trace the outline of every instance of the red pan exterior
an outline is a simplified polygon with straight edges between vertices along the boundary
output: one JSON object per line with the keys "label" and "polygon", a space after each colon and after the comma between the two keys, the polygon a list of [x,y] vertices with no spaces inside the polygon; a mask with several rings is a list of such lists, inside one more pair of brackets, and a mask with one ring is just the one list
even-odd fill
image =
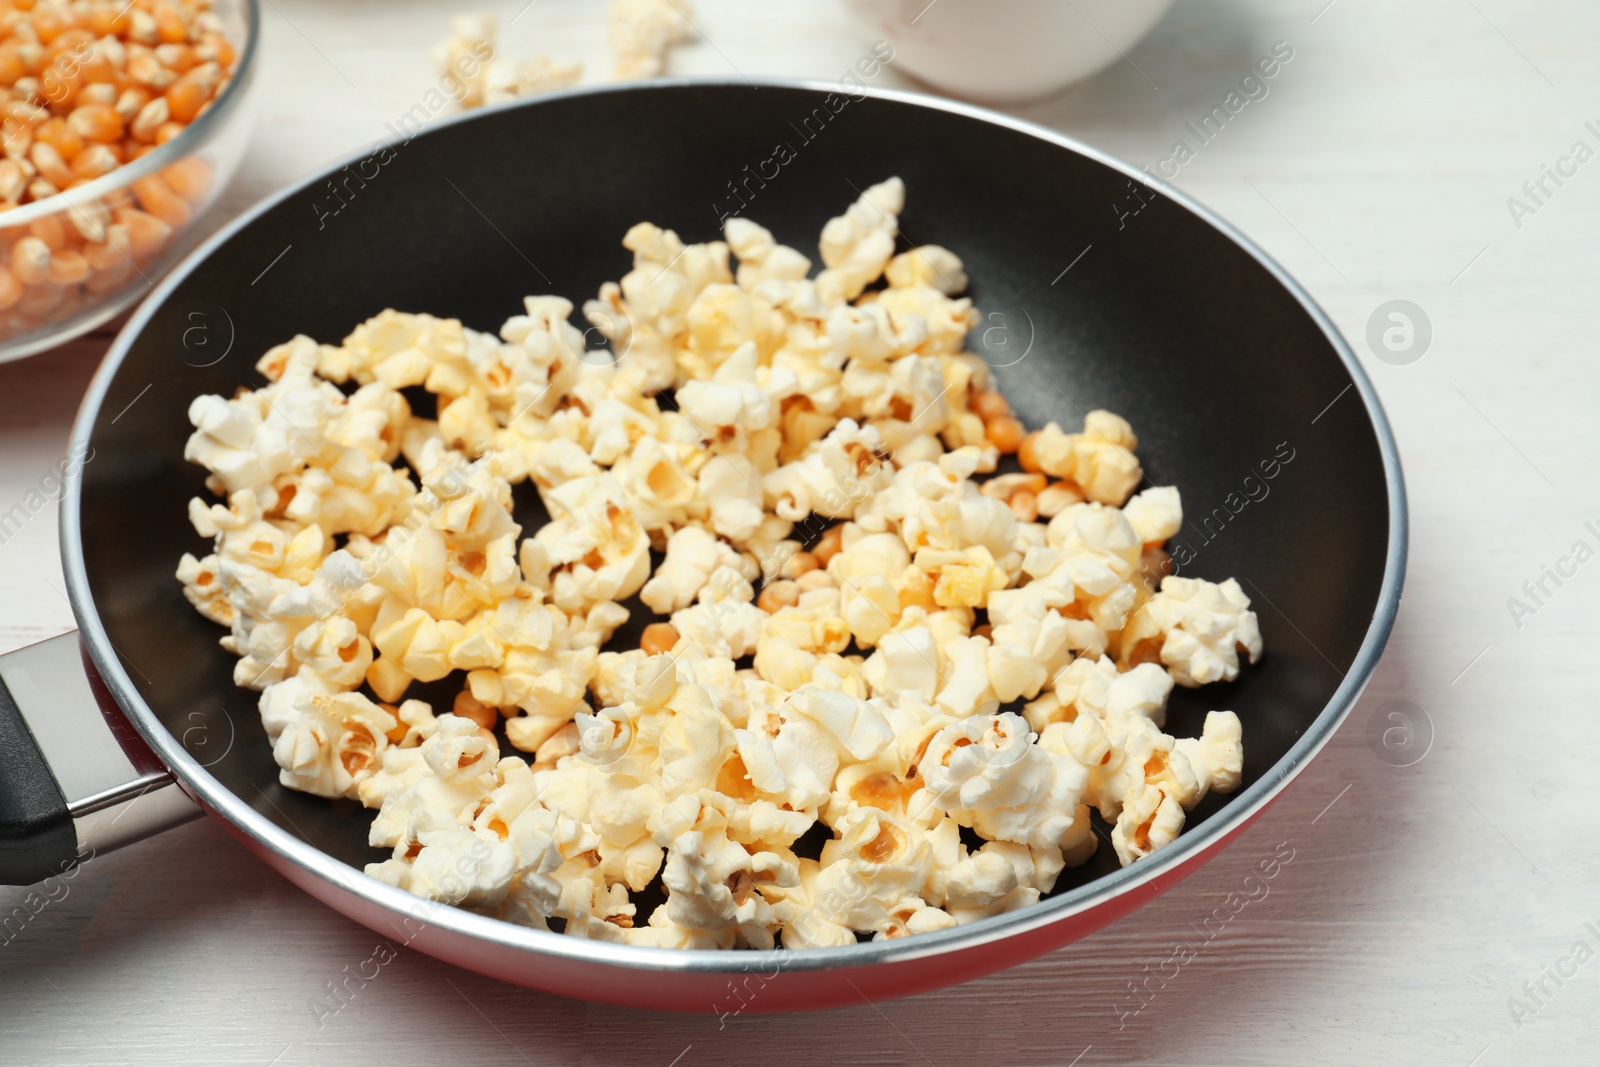
{"label": "red pan exterior", "polygon": [[1270,801],[1185,862],[1096,906],[1066,916],[1039,929],[920,959],[815,970],[778,969],[771,973],[753,970],[747,974],[644,971],[555,957],[535,957],[522,950],[482,941],[389,910],[297,865],[244,832],[218,812],[201,805],[255,855],[301,889],[398,946],[402,944],[459,967],[505,982],[579,999],[645,1009],[703,1013],[762,1014],[827,1009],[860,1004],[867,995],[874,1001],[909,996],[964,982],[1024,963],[1088,936],[1166,892],[1217,855],[1270,806]]}

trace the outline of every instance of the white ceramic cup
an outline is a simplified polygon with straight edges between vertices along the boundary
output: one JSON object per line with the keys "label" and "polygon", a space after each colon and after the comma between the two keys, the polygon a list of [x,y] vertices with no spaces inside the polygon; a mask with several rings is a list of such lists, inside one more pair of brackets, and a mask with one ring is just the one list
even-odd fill
{"label": "white ceramic cup", "polygon": [[893,67],[951,94],[990,103],[1015,103],[1047,96],[1122,59],[1168,10],[1174,0],[931,0],[847,0],[848,5],[895,48]]}

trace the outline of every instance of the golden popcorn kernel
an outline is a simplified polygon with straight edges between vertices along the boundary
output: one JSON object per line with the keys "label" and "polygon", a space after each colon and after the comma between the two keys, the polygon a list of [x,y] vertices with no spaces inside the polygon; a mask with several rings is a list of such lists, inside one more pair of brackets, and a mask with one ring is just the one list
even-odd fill
{"label": "golden popcorn kernel", "polygon": [[679,632],[669,623],[653,623],[645,627],[640,639],[640,648],[650,655],[654,655],[670,652],[679,640]]}
{"label": "golden popcorn kernel", "polygon": [[474,697],[469,689],[464,689],[456,694],[451,710],[453,714],[473,721],[479,728],[492,731],[499,722],[502,715],[498,709],[480,702]]}
{"label": "golden popcorn kernel", "polygon": [[1020,465],[1025,472],[1035,473],[1043,471],[1035,448],[1038,435],[1036,430],[1024,436],[1019,442],[1015,451]]}
{"label": "golden popcorn kernel", "polygon": [[1025,432],[1021,422],[1009,415],[985,421],[985,431],[987,439],[1004,455],[1018,452],[1025,437]]}
{"label": "golden popcorn kernel", "polygon": [[799,603],[800,593],[799,587],[793,581],[781,580],[764,586],[757,600],[757,606],[766,613],[772,614],[786,607],[791,607]]}
{"label": "golden popcorn kernel", "polygon": [[843,530],[841,526],[835,525],[826,530],[815,546],[811,549],[811,553],[824,568],[829,562],[842,548],[842,538]]}
{"label": "golden popcorn kernel", "polygon": [[986,423],[1011,415],[1010,405],[999,392],[981,390],[974,392],[969,403],[970,410]]}

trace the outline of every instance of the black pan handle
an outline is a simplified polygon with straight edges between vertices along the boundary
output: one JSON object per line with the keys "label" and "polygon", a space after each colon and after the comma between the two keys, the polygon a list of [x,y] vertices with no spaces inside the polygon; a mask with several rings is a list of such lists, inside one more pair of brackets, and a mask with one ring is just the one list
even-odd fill
{"label": "black pan handle", "polygon": [[90,858],[180,824],[201,813],[143,741],[112,698],[85,653],[74,631],[0,656],[0,885],[30,885],[67,872]]}

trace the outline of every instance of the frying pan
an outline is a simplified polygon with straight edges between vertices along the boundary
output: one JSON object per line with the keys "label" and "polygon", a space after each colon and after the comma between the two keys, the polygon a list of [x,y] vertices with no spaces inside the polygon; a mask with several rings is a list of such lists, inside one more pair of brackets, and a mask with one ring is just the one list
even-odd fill
{"label": "frying pan", "polygon": [[[487,976],[568,995],[653,1009],[770,1011],[817,1008],[908,994],[986,974],[1062,946],[1123,915],[1193,872],[1257,816],[1330,738],[1374,669],[1398,605],[1406,552],[1401,467],[1375,393],[1345,341],[1301,288],[1229,225],[1152,176],[1047,130],[946,100],[818,83],[673,80],[640,87],[572,91],[447,122],[360,155],[273,198],[227,226],[162,283],[122,330],[92,385],[73,432],[60,535],[78,631],[0,659],[1,863],[10,881],[24,885],[204,811],[291,882],[386,937]],[[490,332],[531,293],[553,292],[578,302],[630,267],[619,236],[648,218],[695,242],[716,236],[725,213],[745,213],[801,249],[866,186],[897,173],[908,185],[903,241],[944,245],[964,257],[983,321],[971,337],[1024,421],[1077,427],[1088,409],[1105,406],[1132,421],[1151,484],[1180,486],[1188,521],[1172,545],[1180,574],[1238,578],[1258,611],[1268,653],[1234,683],[1174,694],[1168,730],[1196,736],[1208,708],[1234,708],[1245,727],[1244,785],[1235,796],[1207,798],[1178,842],[1122,870],[1106,843],[1039,905],[931,935],[803,952],[668,951],[579,940],[420,900],[366,876],[368,810],[281,789],[251,693],[235,688],[218,629],[191,610],[172,574],[182,551],[205,551],[184,514],[205,473],[182,458],[191,398],[261,384],[252,363],[268,347],[298,332],[331,342],[385,307],[432,312]],[[519,520],[534,525],[537,505],[519,501]]]}

